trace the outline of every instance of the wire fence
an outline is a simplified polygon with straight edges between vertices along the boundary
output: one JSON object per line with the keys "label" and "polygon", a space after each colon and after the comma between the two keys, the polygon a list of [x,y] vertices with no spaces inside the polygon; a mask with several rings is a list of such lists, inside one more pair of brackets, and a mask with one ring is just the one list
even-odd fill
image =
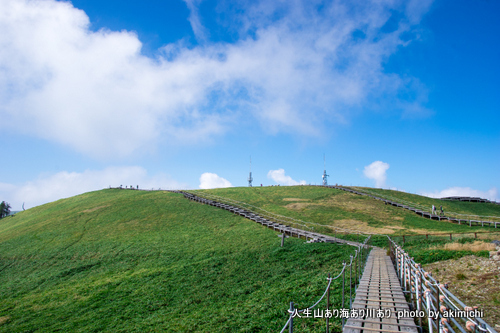
{"label": "wire fence", "polygon": [[[415,316],[418,320],[421,328],[425,327],[429,333],[437,332],[441,333],[470,332],[484,332],[497,333],[494,329],[482,319],[482,311],[476,307],[467,306],[448,290],[448,286],[439,282],[432,277],[431,273],[424,270],[419,263],[416,263],[397,243],[387,236],[390,253],[391,258],[396,268],[401,285],[409,296],[413,308],[416,309]],[[427,321],[426,326],[423,321]]]}
{"label": "wire fence", "polygon": [[413,234],[393,236],[392,237],[393,240],[401,242],[403,245],[408,242],[412,241],[413,242],[420,240],[433,240],[460,241],[466,239],[475,239],[479,240],[486,239],[490,239],[494,237],[500,237],[500,231],[479,231],[475,232],[455,233],[435,233],[417,234]]}

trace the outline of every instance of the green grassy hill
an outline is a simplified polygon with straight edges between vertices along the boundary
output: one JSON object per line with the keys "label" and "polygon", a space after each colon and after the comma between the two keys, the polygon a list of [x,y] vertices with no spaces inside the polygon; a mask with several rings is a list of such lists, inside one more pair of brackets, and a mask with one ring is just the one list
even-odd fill
{"label": "green grassy hill", "polygon": [[[330,244],[305,244],[304,240],[288,238],[284,248],[279,247],[280,242],[276,232],[227,211],[187,200],[181,194],[159,191],[153,192],[109,189],[84,194],[26,210],[0,221],[0,332],[97,332],[101,331],[126,332],[148,331],[169,332],[248,332],[279,331],[286,321],[289,302],[293,301],[301,308],[312,305],[324,291],[327,273],[340,273],[342,262],[353,253],[353,247]],[[243,202],[253,210],[282,215],[301,220],[298,224],[318,232],[338,235],[337,227],[395,235],[424,232],[465,232],[486,229],[428,220],[407,211],[370,198],[328,188],[304,186],[236,188],[192,191],[199,195],[223,197],[227,200]],[[323,330],[324,320],[302,318],[294,323],[303,333]],[[340,309],[340,279],[332,284],[332,303]],[[442,240],[430,239],[428,243],[420,242],[416,251],[428,251],[421,246],[437,246]],[[480,213],[485,204],[469,204],[470,211]],[[441,256],[445,250],[431,250]],[[339,322],[334,320],[334,325],[339,332]],[[500,215],[494,206],[492,214]]]}
{"label": "green grassy hill", "polygon": [[[286,321],[289,302],[294,301],[300,307],[311,306],[325,290],[327,273],[337,273],[352,251],[352,247],[327,244],[305,244],[304,240],[287,239],[285,248],[279,248],[279,239],[274,231],[223,210],[186,200],[182,195],[168,192],[149,192],[125,190],[101,190],[58,201],[21,212],[15,216],[0,220],[0,332],[131,332],[144,331],[187,332],[248,332],[279,331]],[[316,331],[325,322],[305,318],[296,323],[303,333]],[[340,308],[340,280],[333,283],[332,302]]]}
{"label": "green grassy hill", "polygon": [[[437,210],[441,206],[443,206],[444,212],[450,214],[463,214],[465,219],[467,215],[469,216],[500,217],[500,205],[489,203],[480,203],[443,200],[399,191],[361,187],[351,187],[352,189],[371,194],[398,202],[411,204],[412,207],[424,209],[430,212],[432,205],[435,205]],[[497,219],[491,219],[495,221],[500,221]]]}
{"label": "green grassy hill", "polygon": [[[213,195],[246,203],[265,210],[311,223],[306,225],[313,228],[317,231],[333,235],[336,227],[375,233],[392,235],[449,232],[457,233],[475,231],[484,231],[492,229],[473,226],[458,225],[447,221],[435,221],[423,218],[412,212],[404,209],[385,204],[381,201],[370,198],[331,188],[308,186],[276,187],[231,188],[191,191],[199,195]],[[500,205],[480,203],[451,202],[447,201],[442,205],[446,208],[451,207],[473,214],[500,216]],[[369,189],[378,194],[389,192],[392,196],[416,201],[430,207],[431,201],[437,204],[437,200],[395,191]]]}

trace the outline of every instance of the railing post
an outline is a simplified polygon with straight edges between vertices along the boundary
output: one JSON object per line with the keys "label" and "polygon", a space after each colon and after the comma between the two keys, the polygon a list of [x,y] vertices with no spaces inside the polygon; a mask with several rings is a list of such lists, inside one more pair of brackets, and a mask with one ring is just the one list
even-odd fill
{"label": "railing post", "polygon": [[405,265],[404,256],[404,252],[401,248],[400,251],[400,273],[401,281],[404,287],[404,275]]}
{"label": "railing post", "polygon": [[364,245],[362,245],[360,253],[360,274],[361,276],[361,272],[363,269],[363,257]]}
{"label": "railing post", "polygon": [[[329,286],[327,292],[327,314],[329,309],[330,304],[330,284]],[[329,318],[330,317],[326,316],[326,333],[329,333]],[[328,275],[328,282],[329,284],[331,283],[330,278],[330,272]]]}
{"label": "railing post", "polygon": [[[417,310],[421,312],[422,306],[422,297],[423,295],[422,290],[423,292],[422,285],[422,273],[420,269],[420,264],[418,264],[417,267],[417,278],[416,283],[417,289],[416,287],[417,295],[417,299],[418,301],[417,306]],[[421,333],[423,332],[422,321],[422,319],[420,315],[419,318],[419,329]]]}
{"label": "railing post", "polygon": [[[343,261],[342,281],[342,305],[341,309],[344,309],[344,304],[345,294],[344,289],[345,291],[345,261]],[[344,325],[344,319],[342,316],[342,328]]]}
{"label": "railing post", "polygon": [[405,261],[404,252],[405,251],[401,250],[401,278],[402,286],[405,287],[405,281],[404,283],[405,275]]}
{"label": "railing post", "polygon": [[440,296],[439,281],[436,280],[436,290],[437,294],[436,301],[437,305],[436,307],[438,315],[436,319],[437,321],[436,323],[438,328],[440,324],[440,311],[441,313],[440,304]]}
{"label": "railing post", "polygon": [[416,298],[416,294],[414,294],[414,291],[416,291],[416,284],[414,280],[414,275],[416,275],[415,269],[414,262],[410,261],[410,270],[409,279],[412,304],[414,305],[414,308],[416,308],[416,304],[417,300]]}
{"label": "railing post", "polygon": [[428,324],[428,329],[429,333],[431,333],[433,332],[432,327],[433,329],[432,325],[431,306],[431,290],[429,285],[429,289],[425,292],[426,298],[427,307],[428,313],[427,312]]}
{"label": "railing post", "polygon": [[351,261],[350,268],[350,307],[349,307],[351,310],[352,306],[352,268],[353,258],[351,254],[350,256]]}
{"label": "railing post", "polygon": [[291,315],[289,326],[289,333],[293,333],[293,320],[294,306],[293,302],[290,302],[290,317]]}
{"label": "railing post", "polygon": [[358,280],[358,268],[359,256],[359,252],[358,254],[359,248],[358,246],[358,252],[357,250],[356,253],[355,272],[355,291],[357,286]]}
{"label": "railing post", "polygon": [[396,267],[397,273],[398,278],[399,276],[400,270],[400,266],[399,259],[400,261],[399,255],[399,251],[397,247],[395,246],[393,246],[394,251],[395,255]]}
{"label": "railing post", "polygon": [[409,259],[407,255],[407,254],[404,255],[405,265],[405,291],[407,291],[409,290],[408,286],[409,282],[409,268],[410,270],[408,259]]}

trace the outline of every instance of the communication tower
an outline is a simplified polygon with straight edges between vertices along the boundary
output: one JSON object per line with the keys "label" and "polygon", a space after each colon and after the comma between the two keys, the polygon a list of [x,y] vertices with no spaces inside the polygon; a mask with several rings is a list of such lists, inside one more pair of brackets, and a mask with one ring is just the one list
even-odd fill
{"label": "communication tower", "polygon": [[251,169],[251,155],[250,157],[250,170],[248,180],[248,186],[251,187],[252,187],[252,181],[253,181]]}
{"label": "communication tower", "polygon": [[324,157],[324,171],[322,177],[322,184],[323,186],[327,186],[328,185],[327,181],[327,177],[329,177],[329,175],[327,175],[326,170],[326,163],[325,154]]}

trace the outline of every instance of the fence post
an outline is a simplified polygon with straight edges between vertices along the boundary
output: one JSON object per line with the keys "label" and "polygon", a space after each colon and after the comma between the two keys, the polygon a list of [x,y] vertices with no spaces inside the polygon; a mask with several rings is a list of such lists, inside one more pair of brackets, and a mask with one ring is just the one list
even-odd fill
{"label": "fence post", "polygon": [[414,308],[415,310],[418,306],[418,291],[417,280],[416,263],[414,262],[412,263],[411,264],[410,284],[412,299],[414,304]]}
{"label": "fence post", "polygon": [[393,249],[396,263],[397,275],[399,277],[400,268],[399,257],[399,252],[398,248],[391,243],[392,249]]}
{"label": "fence post", "polygon": [[[345,286],[345,261],[343,261],[342,281],[342,305],[341,309],[345,309],[344,308],[345,291],[344,293]],[[344,319],[342,316],[342,328],[344,325]]]}
{"label": "fence post", "polygon": [[404,269],[404,264],[402,251],[398,248],[399,258],[399,266],[400,264],[399,271],[399,277],[402,285],[404,285],[403,273]]}
{"label": "fence post", "polygon": [[425,292],[426,298],[427,309],[428,313],[427,312],[428,325],[428,329],[429,333],[433,333],[432,326],[432,317],[430,311],[431,313],[431,305],[432,303],[430,295],[431,295],[431,290],[429,285],[429,289]]}
{"label": "fence post", "polygon": [[436,307],[438,314],[436,321],[437,319],[436,325],[437,323],[438,330],[439,332],[440,318],[440,311],[441,313],[440,304],[440,293],[439,284],[440,282],[436,280],[436,291],[437,295],[436,300],[437,305]]}
{"label": "fence post", "polygon": [[403,275],[404,283],[404,287],[405,291],[408,291],[407,286],[407,269],[408,269],[407,265],[407,261],[406,254],[403,254],[403,269],[404,273]]}
{"label": "fence post", "polygon": [[[327,292],[327,311],[328,313],[330,302],[330,286],[329,286]],[[326,316],[326,333],[329,333],[329,318],[330,317]],[[328,282],[329,284],[331,283],[330,278],[330,272],[328,275]]]}
{"label": "fence post", "polygon": [[[422,298],[423,294],[422,283],[422,273],[420,269],[420,264],[418,264],[417,267],[417,275],[416,286],[418,303],[417,304],[417,309],[419,312],[422,308]],[[419,316],[419,331],[422,333],[423,331],[422,320],[421,316]]]}
{"label": "fence post", "polygon": [[363,269],[362,264],[363,266],[363,252],[364,248],[363,248],[364,246],[362,245],[360,253],[360,274],[361,276],[361,272]]}
{"label": "fence post", "polygon": [[351,261],[350,268],[350,307],[349,307],[351,310],[352,306],[352,268],[353,258],[351,254],[350,256]]}
{"label": "fence post", "polygon": [[414,306],[414,299],[412,283],[413,282],[412,280],[413,266],[411,262],[409,256],[408,259],[408,278],[407,276],[408,282],[408,289],[410,293],[410,301],[412,305],[413,308]]}
{"label": "fence post", "polygon": [[290,302],[290,317],[291,315],[289,326],[289,333],[293,333],[293,320],[294,306],[293,302]]}
{"label": "fence post", "polygon": [[356,255],[355,270],[355,289],[356,291],[356,287],[358,282],[358,273],[357,275],[358,270],[359,254],[359,248],[358,246],[358,251],[356,251]]}

